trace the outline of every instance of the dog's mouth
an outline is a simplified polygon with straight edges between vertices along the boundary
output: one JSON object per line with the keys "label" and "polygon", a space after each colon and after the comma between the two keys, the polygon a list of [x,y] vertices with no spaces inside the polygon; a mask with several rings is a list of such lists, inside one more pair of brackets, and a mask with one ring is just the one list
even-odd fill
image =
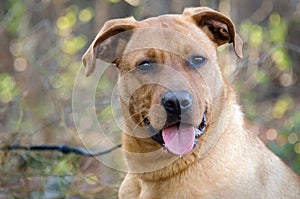
{"label": "dog's mouth", "polygon": [[155,141],[162,145],[163,149],[177,155],[181,157],[186,154],[190,153],[198,144],[199,139],[204,132],[206,128],[207,124],[207,112],[205,111],[201,122],[199,126],[194,126],[190,124],[186,124],[179,121],[177,121],[164,127],[163,129],[159,130],[156,129],[151,126],[150,122],[146,117],[144,120],[149,136]]}

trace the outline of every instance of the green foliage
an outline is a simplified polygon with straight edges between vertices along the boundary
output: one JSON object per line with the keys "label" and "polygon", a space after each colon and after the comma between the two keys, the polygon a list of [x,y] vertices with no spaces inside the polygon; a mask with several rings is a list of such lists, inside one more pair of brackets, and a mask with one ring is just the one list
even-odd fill
{"label": "green foliage", "polygon": [[107,0],[112,3],[116,3],[120,2],[120,0]]}
{"label": "green foliage", "polygon": [[18,89],[14,78],[8,74],[4,73],[3,73],[1,74],[0,75],[0,101],[3,103],[7,103],[14,100],[18,95],[19,93],[19,89]]}
{"label": "green foliage", "polygon": [[[266,137],[266,141],[271,150],[277,154],[283,159],[300,175],[300,152],[299,148],[300,144],[299,113],[299,96],[295,93],[285,91],[289,88],[296,87],[295,80],[295,71],[288,51],[285,46],[287,36],[288,24],[287,20],[281,17],[278,13],[274,12],[269,17],[268,26],[263,26],[258,24],[254,24],[248,19],[242,22],[239,29],[242,36],[248,43],[247,49],[249,62],[247,71],[242,70],[240,73],[246,72],[246,79],[241,79],[237,83],[237,87],[244,105],[245,112],[247,117],[250,121],[257,122],[261,121],[269,127],[269,130],[264,130],[261,134]],[[280,92],[280,95],[276,95],[272,98],[266,98],[273,92]],[[265,98],[264,102],[258,99]]]}
{"label": "green foliage", "polygon": [[82,9],[79,13],[79,20],[84,23],[85,22],[89,22],[92,18],[94,16],[94,12],[92,8],[86,8]]}
{"label": "green foliage", "polygon": [[[0,135],[1,145],[16,144],[57,144],[82,145],[72,118],[72,92],[76,75],[82,66],[80,58],[102,23],[103,12],[108,19],[121,15],[133,13],[139,13],[139,18],[144,18],[143,14],[149,15],[151,9],[141,8],[148,5],[140,1],[130,1],[136,10],[124,10],[130,5],[118,0],[94,1],[75,1],[61,0],[57,1],[10,0],[2,1],[0,9],[6,15],[1,19],[0,64]],[[264,25],[254,23],[247,19],[242,22],[238,31],[247,43],[246,56],[247,67],[241,69],[237,79],[237,87],[246,113],[247,119],[259,126],[261,122],[268,127],[262,132],[266,135],[264,140],[270,148],[289,164],[300,175],[300,111],[299,96],[291,91],[300,89],[294,85],[300,78],[295,69],[290,51],[285,48],[285,44],[290,21],[274,11],[268,18]],[[92,158],[83,158],[76,155],[63,155],[59,152],[45,153],[14,151],[16,152],[0,152],[0,198],[117,198],[117,191],[120,180],[123,176],[121,172],[113,171]],[[119,129],[115,124],[114,111],[111,105],[117,103],[115,97],[111,98],[117,75],[110,66],[99,81],[95,94],[97,101],[95,105],[96,113],[102,129],[106,132],[105,136],[118,143],[120,139]],[[91,142],[96,143],[100,142],[94,137],[99,132],[88,132],[85,137],[91,137]],[[83,122],[88,123],[88,118],[83,118]],[[84,110],[88,107],[78,107]],[[121,160],[112,160],[118,163]],[[175,1],[174,7],[179,3]]]}
{"label": "green foliage", "polygon": [[13,0],[9,0],[8,2],[9,14],[6,25],[7,25],[6,28],[9,32],[14,34],[20,31],[21,25],[24,19],[23,17],[25,12],[25,8],[24,1]]}
{"label": "green foliage", "polygon": [[[88,42],[86,35],[92,34],[88,28],[88,23],[94,18],[94,3],[80,5],[69,2],[67,7],[64,1],[58,1],[47,5],[53,10],[45,10],[46,1],[28,1],[8,0],[7,5],[7,15],[1,22],[1,27],[10,34],[8,45],[12,58],[12,65],[8,67],[11,71],[0,73],[0,133],[1,146],[18,143],[25,145],[30,144],[57,144],[82,145],[76,132],[76,128],[72,121],[71,107],[72,103],[72,92],[75,78],[82,65],[80,58]],[[0,152],[0,199],[4,190],[5,198],[107,198],[116,198],[117,186],[103,186],[105,179],[114,175],[116,180],[111,181],[112,183],[118,180],[120,174],[105,168],[91,157],[88,161],[77,155],[63,155],[58,152],[47,153],[27,152],[17,151],[15,152]],[[111,114],[110,110],[104,108],[100,115],[106,119]],[[42,20],[46,16],[53,21]],[[104,173],[96,172],[99,167]]]}

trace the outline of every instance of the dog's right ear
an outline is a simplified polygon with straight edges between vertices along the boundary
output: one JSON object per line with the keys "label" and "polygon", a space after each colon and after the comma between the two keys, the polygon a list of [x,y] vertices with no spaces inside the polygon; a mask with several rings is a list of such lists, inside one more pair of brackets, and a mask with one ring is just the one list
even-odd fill
{"label": "dog's right ear", "polygon": [[133,29],[136,28],[136,21],[133,17],[129,17],[131,18],[117,19],[107,21],[97,35],[92,43],[83,56],[82,59],[85,69],[86,76],[88,76],[94,71],[97,58],[109,63],[113,63],[117,57],[121,55],[125,48],[131,34]]}
{"label": "dog's right ear", "polygon": [[212,9],[207,7],[201,7],[199,8],[188,8],[184,10],[183,14],[188,16],[193,19],[194,23],[203,30],[212,41],[218,46],[222,45],[226,43],[233,43],[233,47],[235,52],[238,57],[242,58],[243,56],[242,50],[243,42],[239,36],[236,32],[232,21],[228,17],[223,14]]}

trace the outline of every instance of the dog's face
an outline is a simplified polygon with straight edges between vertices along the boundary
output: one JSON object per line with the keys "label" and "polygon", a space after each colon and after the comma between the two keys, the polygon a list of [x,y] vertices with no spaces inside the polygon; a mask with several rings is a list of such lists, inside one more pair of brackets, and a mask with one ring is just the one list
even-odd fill
{"label": "dog's face", "polygon": [[233,43],[236,54],[240,57],[242,56],[241,50],[242,42],[235,32],[232,22],[225,16],[208,8],[197,8],[193,9],[186,9],[182,15],[166,15],[137,22],[132,18],[114,20],[106,23],[83,58],[88,76],[93,71],[96,57],[115,64],[118,68],[120,73],[118,84],[118,93],[128,129],[132,135],[149,143],[152,147],[150,151],[163,147],[172,153],[180,156],[191,153],[198,144],[200,136],[205,133],[205,129],[222,108],[217,101],[226,98],[223,87],[224,81],[217,62],[216,47],[225,43]]}

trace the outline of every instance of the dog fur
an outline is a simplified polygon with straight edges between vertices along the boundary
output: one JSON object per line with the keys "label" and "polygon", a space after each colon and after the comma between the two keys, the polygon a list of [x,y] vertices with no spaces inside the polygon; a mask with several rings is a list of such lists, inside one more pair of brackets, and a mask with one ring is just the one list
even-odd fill
{"label": "dog fur", "polygon": [[[300,185],[299,178],[252,133],[245,128],[242,114],[234,91],[221,72],[217,57],[217,47],[226,43],[232,43],[234,50],[238,57],[242,57],[242,41],[236,32],[232,21],[224,15],[206,7],[185,9],[182,15],[164,15],[137,22],[134,18],[117,19],[106,22],[83,57],[87,76],[92,74],[97,58],[116,65],[120,73],[117,90],[127,128],[122,137],[124,156],[128,171],[119,191],[119,198],[145,199],[162,198],[203,198],[207,199],[228,198],[283,198],[300,198]],[[187,122],[196,126],[200,124],[205,111],[207,115],[207,127],[199,141],[198,146],[189,153],[181,157],[165,151],[161,145],[148,136],[144,120],[146,116],[154,128],[159,129],[165,128],[166,112],[161,103],[162,96],[169,90],[189,90],[193,98],[193,105],[183,119]],[[186,63],[186,59],[196,53],[207,58],[207,62],[202,66],[196,69],[189,68]],[[136,71],[136,66],[144,60],[150,60],[157,64],[155,71],[148,74],[142,74]]]}

